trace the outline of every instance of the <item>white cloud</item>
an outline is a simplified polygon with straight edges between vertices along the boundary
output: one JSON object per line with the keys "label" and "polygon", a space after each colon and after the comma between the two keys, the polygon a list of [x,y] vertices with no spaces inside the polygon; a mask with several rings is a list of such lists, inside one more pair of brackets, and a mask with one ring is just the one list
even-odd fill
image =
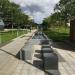
{"label": "white cloud", "polygon": [[24,12],[31,16],[33,16],[35,22],[38,23],[42,23],[43,19],[50,15],[53,11],[53,9],[55,5],[59,0],[10,0],[13,1],[21,6],[23,11]]}

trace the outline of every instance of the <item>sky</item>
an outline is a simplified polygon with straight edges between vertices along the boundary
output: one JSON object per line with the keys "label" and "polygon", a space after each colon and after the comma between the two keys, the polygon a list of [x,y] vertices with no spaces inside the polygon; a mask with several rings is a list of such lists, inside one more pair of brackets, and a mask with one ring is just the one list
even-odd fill
{"label": "sky", "polygon": [[32,18],[35,23],[41,24],[43,22],[44,18],[48,17],[51,13],[53,13],[54,6],[60,1],[58,0],[10,0],[14,2],[15,2],[15,3],[20,5],[23,12],[32,17]]}

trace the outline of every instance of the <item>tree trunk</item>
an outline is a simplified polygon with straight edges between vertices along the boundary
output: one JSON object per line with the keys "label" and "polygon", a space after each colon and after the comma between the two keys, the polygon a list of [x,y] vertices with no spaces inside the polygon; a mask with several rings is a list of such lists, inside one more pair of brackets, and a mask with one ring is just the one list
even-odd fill
{"label": "tree trunk", "polygon": [[70,40],[74,42],[75,42],[75,20],[71,20],[70,23]]}

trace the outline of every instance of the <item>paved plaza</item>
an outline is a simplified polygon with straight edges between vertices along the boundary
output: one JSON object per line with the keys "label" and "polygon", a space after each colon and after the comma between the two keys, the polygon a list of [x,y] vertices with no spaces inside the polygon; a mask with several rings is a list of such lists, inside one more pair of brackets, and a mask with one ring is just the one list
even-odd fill
{"label": "paved plaza", "polygon": [[[41,45],[39,45],[40,41],[39,39],[33,39],[31,38],[34,34],[36,30],[33,30],[27,34],[21,36],[15,39],[13,39],[13,41],[6,45],[0,48],[0,75],[46,75],[46,74],[43,70],[42,63],[42,59],[38,58],[42,55],[36,51],[39,50],[40,52],[41,48]],[[69,51],[65,49],[59,48],[57,44],[56,45],[52,47],[56,52],[59,58],[59,63],[58,61],[59,65],[59,69],[60,75],[75,75],[75,52],[73,51]],[[18,58],[17,59],[17,55],[25,44],[28,45],[24,48],[28,50],[30,50],[31,48],[32,52],[31,59],[26,61],[22,60]]]}

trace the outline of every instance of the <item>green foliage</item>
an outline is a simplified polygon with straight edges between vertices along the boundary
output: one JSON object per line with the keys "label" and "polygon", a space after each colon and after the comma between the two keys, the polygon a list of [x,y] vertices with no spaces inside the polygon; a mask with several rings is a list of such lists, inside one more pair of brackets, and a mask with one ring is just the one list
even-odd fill
{"label": "green foliage", "polygon": [[56,12],[54,13],[49,16],[49,17],[44,20],[45,23],[46,21],[48,28],[49,28],[53,26],[62,26],[66,25],[65,20],[63,16],[60,12]]}
{"label": "green foliage", "polygon": [[61,25],[64,26],[64,25],[67,26],[67,23],[71,21],[69,20],[75,19],[75,0],[60,0],[59,3],[57,3],[54,9],[55,12],[49,16],[49,17],[44,20],[45,21],[47,22],[49,27],[54,26],[60,25],[59,26]]}
{"label": "green foliage", "polygon": [[66,17],[67,20],[72,19],[74,19],[75,17],[75,0],[60,0],[58,4],[56,5],[55,10],[57,10],[61,12],[63,15],[65,20]]}
{"label": "green foliage", "polygon": [[[7,32],[0,32],[0,37],[1,35],[0,40],[1,38],[1,44],[4,43],[11,41],[13,39],[26,33],[28,32],[25,30],[12,30],[14,31],[11,30]],[[18,36],[17,35],[18,32]]]}
{"label": "green foliage", "polygon": [[47,30],[48,28],[48,22],[44,21],[43,22],[41,25],[43,29],[43,30]]}
{"label": "green foliage", "polygon": [[63,41],[69,38],[69,28],[65,27],[67,28],[63,27],[58,28],[60,27],[53,27],[51,28],[46,31],[44,31],[47,36],[54,41]]}
{"label": "green foliage", "polygon": [[47,24],[47,25],[49,29],[46,31],[45,32],[49,38],[53,40],[54,41],[62,41],[68,39],[70,34],[69,35],[70,31],[70,30],[68,26],[67,25],[67,24],[70,20],[75,19],[75,0],[60,0],[58,4],[57,3],[54,9],[55,12],[53,13],[43,21],[48,23]]}
{"label": "green foliage", "polygon": [[18,26],[23,25],[24,25],[28,23],[30,21],[28,19],[30,18],[22,12],[20,6],[14,3],[10,2],[8,1],[10,0],[0,0],[0,17],[2,18],[6,25],[12,24],[10,25],[14,24],[12,25],[16,24],[17,26],[20,25]]}

